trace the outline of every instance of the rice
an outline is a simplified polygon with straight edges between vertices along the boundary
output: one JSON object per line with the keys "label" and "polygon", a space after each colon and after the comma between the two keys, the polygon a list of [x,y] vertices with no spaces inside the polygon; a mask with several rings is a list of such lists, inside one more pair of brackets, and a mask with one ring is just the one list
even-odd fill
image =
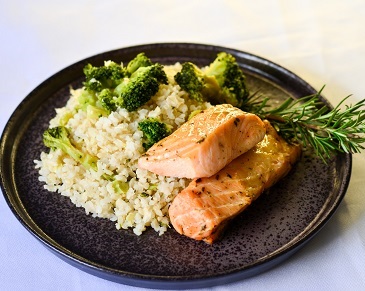
{"label": "rice", "polygon": [[[155,117],[172,126],[174,131],[185,122],[192,111],[205,109],[209,107],[210,103],[199,103],[192,100],[180,88],[175,82],[173,77],[182,67],[179,63],[164,68],[169,80],[169,85],[160,85],[160,90],[148,103],[133,112],[129,112],[125,109],[121,108],[106,117],[92,117],[83,110],[75,110],[78,103],[78,98],[84,89],[71,89],[69,99],[65,107],[56,109],[56,116],[50,121],[49,126],[53,127],[63,124],[66,116],[71,116],[65,125],[70,131],[71,138],[80,149],[98,158],[97,171],[87,170],[60,150],[42,152],[39,160],[35,160],[35,166],[39,173],[39,181],[45,183],[45,189],[69,197],[72,203],[79,207],[83,207],[86,213],[96,217],[105,218],[114,222],[117,229],[127,229],[131,228],[136,235],[141,235],[149,226],[161,235],[169,228],[168,208],[175,196],[188,185],[189,179],[160,176],[146,170],[139,169],[137,163],[139,158],[145,151],[142,144],[143,133],[138,130],[138,123],[147,117]],[[108,175],[113,175],[116,180],[122,183],[128,183],[129,187],[127,191],[123,192],[117,191],[114,182],[104,178]]]}

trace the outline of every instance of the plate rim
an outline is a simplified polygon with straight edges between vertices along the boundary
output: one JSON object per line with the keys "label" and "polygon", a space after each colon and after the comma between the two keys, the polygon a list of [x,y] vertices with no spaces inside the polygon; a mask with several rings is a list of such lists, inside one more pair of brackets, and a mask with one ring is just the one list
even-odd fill
{"label": "plate rim", "polygon": [[[288,248],[276,250],[277,254],[272,254],[267,258],[263,258],[248,266],[226,273],[215,275],[191,277],[193,276],[165,276],[141,274],[115,269],[98,264],[71,252],[56,242],[41,230],[28,214],[20,199],[17,206],[13,196],[19,197],[18,193],[11,193],[12,188],[16,190],[16,183],[13,174],[10,182],[4,179],[10,175],[5,170],[14,171],[14,164],[7,170],[3,158],[0,164],[0,185],[5,201],[17,219],[26,229],[56,255],[75,267],[94,275],[116,282],[139,287],[156,288],[175,288],[173,289],[208,287],[232,282],[255,275],[255,269],[260,268],[265,271],[280,263],[303,246],[321,230],[334,214],[346,194],[350,180],[352,168],[352,154],[343,154],[346,174],[335,200],[321,219],[316,223],[315,228],[308,232],[303,230],[301,233],[302,237]],[[251,53],[227,47],[207,44],[181,42],[177,43],[170,42],[166,43],[153,43],[131,46],[107,51],[93,55],[78,61],[60,70],[46,79],[37,86],[23,99],[12,113],[3,130],[0,142],[0,156],[3,157],[9,142],[9,136],[18,116],[22,113],[27,102],[31,102],[31,98],[44,88],[48,83],[76,67],[81,66],[96,58],[101,59],[106,55],[122,51],[142,51],[149,47],[159,48],[184,47],[197,50],[209,50],[215,53],[222,50],[238,55],[248,57],[270,65],[281,71],[284,75],[289,75],[314,92],[317,91],[300,77],[286,68],[267,59]],[[332,106],[327,99],[321,96],[328,106]],[[242,272],[246,272],[249,276],[242,276]],[[30,120],[23,128],[28,128]],[[10,161],[14,161],[15,157],[10,157]],[[24,218],[29,218],[30,222]],[[14,151],[10,152],[15,155]]]}

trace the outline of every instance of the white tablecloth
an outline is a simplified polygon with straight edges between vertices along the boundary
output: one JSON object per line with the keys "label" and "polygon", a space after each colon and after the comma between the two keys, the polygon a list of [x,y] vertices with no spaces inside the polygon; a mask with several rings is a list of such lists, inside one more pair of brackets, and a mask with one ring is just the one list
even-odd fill
{"label": "white tablecloth", "polygon": [[[365,82],[365,0],[338,1],[334,0],[216,1],[168,1],[114,0],[42,1],[0,0],[0,131],[2,131],[10,115],[25,96],[40,83],[61,69],[89,56],[108,50],[140,44],[162,42],[192,42],[219,45],[250,52],[274,61],[294,72],[318,89],[325,85],[324,95],[334,104],[351,93],[348,103],[364,98]],[[220,290],[365,290],[365,153],[354,155],[352,176],[346,197],[333,217],[323,230],[301,250],[282,264],[260,275],[238,282],[212,288]],[[120,285],[88,274],[66,263],[51,253],[20,224],[7,206],[4,197],[0,195],[0,290],[143,290],[139,288]]]}

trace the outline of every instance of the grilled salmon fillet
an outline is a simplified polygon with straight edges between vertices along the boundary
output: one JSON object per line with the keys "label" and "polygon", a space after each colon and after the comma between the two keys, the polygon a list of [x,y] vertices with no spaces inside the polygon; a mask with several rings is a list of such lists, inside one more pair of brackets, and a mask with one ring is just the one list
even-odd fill
{"label": "grilled salmon fillet", "polygon": [[240,213],[254,201],[266,189],[270,187],[287,174],[300,156],[301,150],[300,145],[291,145],[281,138],[269,122],[264,121],[267,131],[264,139],[253,148],[233,161],[217,173],[210,177],[194,179],[187,187],[175,197],[169,209],[169,214],[171,222],[176,231],[191,238],[198,240],[202,240],[210,244],[219,238],[226,225],[229,221]]}
{"label": "grilled salmon fillet", "polygon": [[216,173],[238,156],[250,149],[264,138],[266,130],[263,121],[257,116],[253,114],[245,112],[237,108],[227,104],[213,106],[201,112],[196,115],[170,135],[152,146],[138,161],[138,166],[160,175],[184,178],[208,177]]}

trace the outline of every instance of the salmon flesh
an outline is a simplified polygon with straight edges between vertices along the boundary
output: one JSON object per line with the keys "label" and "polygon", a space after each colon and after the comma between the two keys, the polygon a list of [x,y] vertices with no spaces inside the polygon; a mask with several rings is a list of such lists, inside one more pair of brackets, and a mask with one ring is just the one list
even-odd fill
{"label": "salmon flesh", "polygon": [[264,138],[266,130],[263,121],[257,116],[253,114],[245,112],[237,108],[227,104],[213,106],[201,112],[196,115],[170,135],[152,146],[139,160],[138,164],[140,168],[146,169],[159,175],[183,178],[189,178],[208,177],[214,174],[223,168],[234,159],[250,149]]}
{"label": "salmon flesh", "polygon": [[270,187],[287,174],[300,156],[301,150],[300,145],[293,145],[289,144],[279,136],[269,122],[264,121],[267,131],[264,139],[253,148],[233,161],[217,173],[209,177],[195,179],[181,192],[176,196],[169,209],[170,221],[177,232],[184,235],[197,240],[202,240],[210,244],[219,238],[228,222],[249,206],[266,189]]}

